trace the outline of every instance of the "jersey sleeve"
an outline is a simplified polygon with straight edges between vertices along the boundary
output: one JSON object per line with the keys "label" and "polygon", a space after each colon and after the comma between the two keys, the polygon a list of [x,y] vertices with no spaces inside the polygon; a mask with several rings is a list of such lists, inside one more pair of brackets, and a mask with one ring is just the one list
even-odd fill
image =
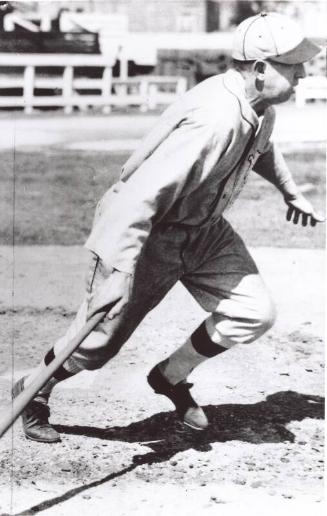
{"label": "jersey sleeve", "polygon": [[254,167],[254,171],[270,182],[283,192],[289,183],[293,181],[292,175],[280,150],[279,146],[275,143],[270,141],[265,152],[258,159]]}

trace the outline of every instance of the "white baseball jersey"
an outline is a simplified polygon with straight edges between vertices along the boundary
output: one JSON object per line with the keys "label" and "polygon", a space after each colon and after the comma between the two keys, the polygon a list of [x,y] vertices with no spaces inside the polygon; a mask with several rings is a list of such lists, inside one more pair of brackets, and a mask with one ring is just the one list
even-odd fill
{"label": "white baseball jersey", "polygon": [[267,108],[261,121],[246,99],[243,77],[237,71],[231,70],[226,73],[209,78],[190,90],[164,112],[155,127],[123,167],[121,180],[108,190],[99,204],[94,226],[85,246],[100,256],[108,267],[129,273],[133,273],[142,248],[154,225],[163,224],[193,226],[201,226],[215,223],[221,216],[224,210],[235,200],[252,169],[261,174],[278,187],[289,179],[291,175],[277,147],[269,142],[275,119],[273,107]]}

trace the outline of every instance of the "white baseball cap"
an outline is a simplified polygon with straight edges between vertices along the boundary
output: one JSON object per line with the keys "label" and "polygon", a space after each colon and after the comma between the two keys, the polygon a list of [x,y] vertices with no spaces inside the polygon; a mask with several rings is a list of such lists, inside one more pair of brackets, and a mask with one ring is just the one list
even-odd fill
{"label": "white baseball cap", "polygon": [[232,57],[237,60],[242,61],[248,61],[260,59],[268,59],[286,64],[291,64],[304,63],[312,58],[321,51],[320,47],[304,36],[301,30],[297,24],[287,16],[273,12],[263,13],[247,18],[236,28],[234,38]]}

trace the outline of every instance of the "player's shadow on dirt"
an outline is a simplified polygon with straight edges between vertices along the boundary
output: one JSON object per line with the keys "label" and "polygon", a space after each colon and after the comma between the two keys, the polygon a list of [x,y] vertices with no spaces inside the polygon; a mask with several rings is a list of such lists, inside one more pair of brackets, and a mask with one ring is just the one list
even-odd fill
{"label": "player's shadow on dirt", "polygon": [[209,429],[200,432],[188,429],[178,421],[175,412],[162,412],[123,427],[99,428],[87,426],[73,426],[59,425],[55,428],[61,433],[80,435],[107,440],[143,443],[154,451],[133,457],[134,463],[150,464],[156,462],[167,461],[177,453],[192,448],[199,451],[207,451],[211,449],[211,443],[235,440],[259,444],[263,443],[294,442],[295,436],[285,425],[295,420],[299,421],[307,418],[322,419],[324,415],[324,397],[302,394],[291,391],[284,391],[268,396],[265,401],[252,404],[243,404],[209,405],[204,407],[210,423]]}
{"label": "player's shadow on dirt", "polygon": [[204,452],[210,450],[212,443],[234,440],[259,444],[264,443],[294,442],[296,436],[285,426],[292,421],[300,421],[306,418],[323,419],[324,415],[324,397],[302,394],[291,391],[284,391],[268,396],[266,400],[253,404],[243,404],[209,405],[204,407],[210,422],[210,426],[207,430],[202,432],[188,430],[179,423],[174,412],[162,412],[124,427],[99,428],[88,426],[78,426],[56,425],[56,429],[61,433],[132,443],[137,442],[151,448],[152,452],[134,456],[131,464],[120,471],[114,472],[90,483],[76,487],[58,496],[40,503],[18,514],[21,516],[35,514],[55,506],[70,499],[84,491],[103,484],[134,470],[139,464],[149,464],[170,460],[176,453],[192,449]]}

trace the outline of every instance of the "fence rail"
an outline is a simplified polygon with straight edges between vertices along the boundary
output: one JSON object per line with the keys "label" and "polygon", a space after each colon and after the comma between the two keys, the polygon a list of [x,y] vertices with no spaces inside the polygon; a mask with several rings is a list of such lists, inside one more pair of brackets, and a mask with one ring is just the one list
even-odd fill
{"label": "fence rail", "polygon": [[316,100],[320,99],[323,100],[327,100],[327,77],[321,76],[310,76],[300,80],[298,85],[296,88],[296,103],[297,107],[304,107],[307,100]]}
{"label": "fence rail", "polygon": [[[23,108],[26,113],[31,113],[35,107],[63,107],[65,113],[71,113],[74,107],[84,109],[89,106],[96,106],[101,107],[105,113],[109,113],[114,106],[124,107],[134,105],[144,112],[150,109],[155,109],[158,105],[171,103],[178,96],[186,91],[187,85],[186,79],[182,77],[140,76],[131,78],[127,77],[126,68],[122,67],[122,77],[113,79],[112,70],[115,62],[104,56],[71,54],[54,55],[34,54],[15,55],[11,54],[0,54],[0,108],[12,107]],[[89,68],[97,69],[97,78],[86,76],[75,76],[75,68],[84,69]],[[55,68],[55,76],[45,76],[44,69]],[[1,67],[5,67],[7,73],[1,75]],[[8,69],[12,68],[14,73],[8,73]],[[1,94],[5,90],[7,94]]]}

